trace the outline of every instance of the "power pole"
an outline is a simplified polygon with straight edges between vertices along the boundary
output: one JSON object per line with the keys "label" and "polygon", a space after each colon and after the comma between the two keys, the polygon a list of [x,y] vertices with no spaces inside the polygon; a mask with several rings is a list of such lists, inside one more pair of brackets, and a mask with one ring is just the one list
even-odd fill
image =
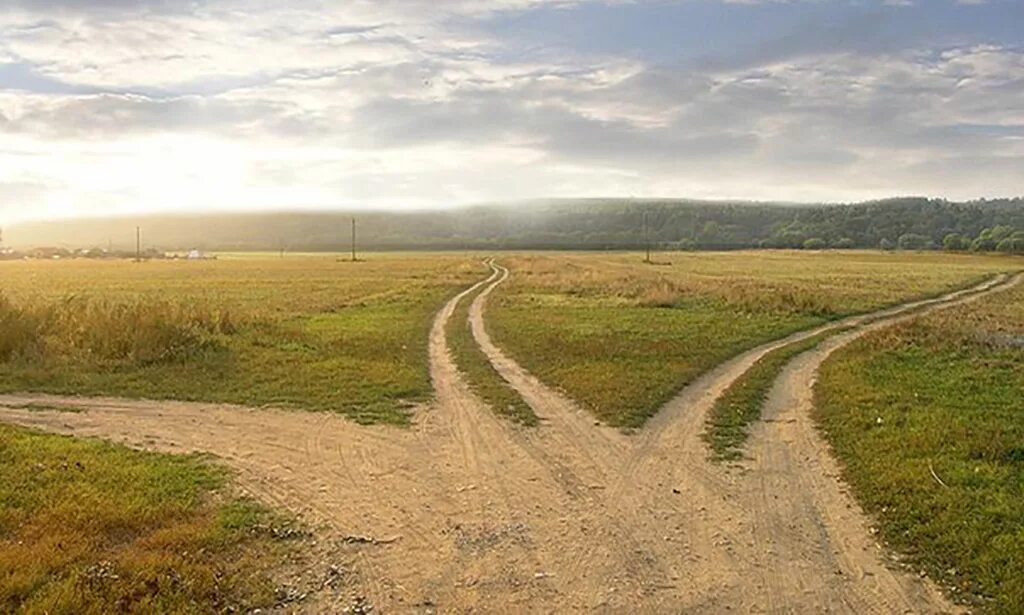
{"label": "power pole", "polygon": [[643,229],[645,248],[646,254],[644,262],[650,264],[651,262],[651,254],[648,219],[648,212],[645,210],[642,217],[643,221]]}
{"label": "power pole", "polygon": [[356,262],[357,258],[356,251],[356,221],[355,217],[352,217],[351,222],[351,242],[352,262]]}
{"label": "power pole", "polygon": [[136,230],[136,262],[141,262],[141,227],[137,225]]}

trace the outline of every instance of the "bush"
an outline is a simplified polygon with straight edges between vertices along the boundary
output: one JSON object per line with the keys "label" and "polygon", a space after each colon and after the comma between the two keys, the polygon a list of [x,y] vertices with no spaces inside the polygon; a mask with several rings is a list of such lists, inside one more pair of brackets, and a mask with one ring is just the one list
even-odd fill
{"label": "bush", "polygon": [[802,247],[807,250],[819,250],[826,249],[828,246],[827,242],[823,239],[819,238],[809,238],[803,242]]}
{"label": "bush", "polygon": [[1006,237],[998,243],[996,247],[996,251],[1004,253],[1015,254],[1024,254],[1024,236],[1020,237],[1014,237]]}
{"label": "bush", "polygon": [[902,250],[924,250],[931,249],[933,246],[931,239],[923,235],[911,233],[907,233],[900,236],[898,240],[898,247]]}
{"label": "bush", "polygon": [[971,242],[958,233],[948,233],[943,240],[943,249],[946,251],[959,251],[967,249],[970,245]]}

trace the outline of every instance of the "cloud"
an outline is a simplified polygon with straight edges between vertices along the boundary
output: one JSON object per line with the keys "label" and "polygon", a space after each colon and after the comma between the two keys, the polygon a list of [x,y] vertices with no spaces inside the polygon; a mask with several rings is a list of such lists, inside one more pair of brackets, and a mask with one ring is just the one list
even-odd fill
{"label": "cloud", "polygon": [[[499,39],[472,25],[497,11],[566,10],[576,3],[427,1],[251,3],[228,0],[189,3],[48,1],[44,11],[36,1],[0,18],[0,182],[11,189],[0,207],[0,219],[122,211],[345,206],[407,207],[542,196],[633,195],[845,200],[920,192],[961,198],[1022,192],[1024,157],[1024,49],[984,41],[891,47],[866,41],[844,44],[835,31],[759,41],[734,61],[702,62],[690,56],[667,60],[589,51],[560,53],[507,53],[522,41]],[[848,23],[850,40],[872,22]]]}

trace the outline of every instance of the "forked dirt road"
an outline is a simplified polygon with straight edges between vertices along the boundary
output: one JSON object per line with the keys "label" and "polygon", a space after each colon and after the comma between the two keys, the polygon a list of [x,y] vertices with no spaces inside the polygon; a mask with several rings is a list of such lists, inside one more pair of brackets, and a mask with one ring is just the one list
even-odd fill
{"label": "forked dirt road", "polygon": [[[212,452],[237,470],[243,486],[269,503],[287,509],[322,527],[321,540],[340,542],[340,562],[350,573],[342,594],[319,593],[304,605],[309,612],[340,609],[358,595],[381,611],[467,611],[818,612],[942,612],[955,610],[926,580],[885,566],[885,555],[870,539],[868,522],[838,480],[836,466],[809,419],[810,390],[818,367],[828,354],[866,331],[924,311],[971,301],[1021,282],[1000,277],[976,288],[831,325],[856,327],[795,360],[778,381],[767,410],[769,421],[756,427],[750,447],[753,459],[737,469],[710,464],[700,434],[713,399],[765,352],[817,332],[806,332],[750,351],[709,372],[689,386],[638,434],[630,437],[600,425],[561,394],[544,386],[501,352],[488,338],[483,319],[487,295],[509,275],[495,265],[492,276],[453,299],[438,313],[430,335],[430,361],[437,401],[419,410],[413,429],[358,426],[337,416],[190,403],[67,398],[38,395],[0,396],[0,420],[57,433],[99,437],[150,450]],[[544,420],[539,428],[522,430],[496,417],[467,387],[448,354],[443,329],[460,299],[486,283],[470,312],[475,336],[496,367]],[[52,405],[85,409],[79,414],[38,409]],[[348,535],[378,542],[342,541]]]}

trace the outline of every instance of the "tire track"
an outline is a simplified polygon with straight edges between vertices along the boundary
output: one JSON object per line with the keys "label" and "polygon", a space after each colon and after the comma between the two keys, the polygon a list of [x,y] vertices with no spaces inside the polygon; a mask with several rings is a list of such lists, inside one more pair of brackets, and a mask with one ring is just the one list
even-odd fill
{"label": "tire track", "polygon": [[[937,309],[977,299],[1018,283],[1001,274],[973,287],[837,321],[753,349],[712,370],[681,391],[643,430],[632,447],[611,445],[601,429],[582,425],[579,408],[535,379],[493,345],[483,326],[483,301],[508,276],[507,269],[495,265],[503,275],[484,291],[471,312],[476,340],[500,373],[540,415],[548,420],[538,431],[560,451],[578,445],[590,452],[601,451],[612,464],[603,464],[599,472],[615,478],[602,499],[605,507],[641,528],[635,535],[670,571],[670,580],[685,578],[689,588],[673,593],[671,604],[694,610],[717,610],[740,605],[756,611],[759,605],[774,605],[771,610],[832,610],[880,612],[914,603],[933,612],[953,609],[931,584],[883,568],[876,552],[871,570],[865,573],[867,563],[852,556],[848,537],[838,541],[833,528],[846,522],[846,507],[856,510],[855,503],[818,502],[803,505],[802,524],[791,521],[800,517],[792,507],[803,491],[815,488],[817,476],[801,472],[822,450],[806,455],[802,465],[752,467],[740,476],[708,463],[706,447],[700,438],[708,411],[722,392],[768,352],[822,333],[854,329],[838,338],[845,339]],[[833,592],[834,579],[820,570],[840,571],[843,578],[878,577],[877,592],[868,583],[855,586],[857,591]],[[779,575],[774,570],[785,569],[787,559],[777,555],[786,552],[793,562],[811,561],[804,575]],[[773,531],[765,531],[767,514],[750,514],[766,510],[775,511]],[[598,547],[592,543],[578,560],[584,563]],[[635,514],[638,509],[656,513],[646,519]],[[667,543],[682,544],[683,549],[660,547]],[[645,528],[645,521],[656,527],[657,535]]]}

